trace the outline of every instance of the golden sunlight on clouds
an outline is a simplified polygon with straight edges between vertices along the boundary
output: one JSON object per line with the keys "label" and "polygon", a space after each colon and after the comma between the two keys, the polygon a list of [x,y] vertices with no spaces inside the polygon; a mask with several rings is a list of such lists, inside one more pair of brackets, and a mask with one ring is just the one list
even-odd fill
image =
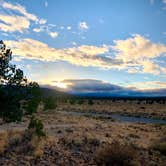
{"label": "golden sunlight on clouds", "polygon": [[138,90],[143,90],[158,89],[165,89],[166,87],[166,82],[154,81],[148,81],[144,82],[140,82],[132,83],[127,87],[129,88],[133,87],[137,87]]}
{"label": "golden sunlight on clouds", "polygon": [[159,65],[153,63],[153,62],[147,60],[142,62],[143,66],[143,72],[148,73],[156,74],[160,74],[160,69]]}
{"label": "golden sunlight on clouds", "polygon": [[16,41],[13,40],[5,41],[8,46],[12,48],[14,54],[26,59],[34,59],[44,61],[52,61],[50,62],[59,61],[66,61],[72,64],[87,67],[87,66],[103,68],[104,69],[116,69],[121,70],[125,69],[130,73],[139,73],[162,74],[166,73],[166,69],[164,66],[160,66],[155,59],[155,58],[163,56],[166,52],[166,45],[158,43],[153,43],[148,39],[144,37],[139,35],[135,35],[125,40],[118,40],[114,41],[115,44],[111,46],[105,45],[100,46],[86,45],[80,45],[82,46],[60,49],[50,47],[45,43],[35,40],[29,38]]}
{"label": "golden sunlight on clouds", "polygon": [[55,81],[50,84],[53,86],[55,86],[59,88],[66,89],[67,89],[68,86],[66,86],[68,85],[60,81],[55,82]]}
{"label": "golden sunlight on clouds", "polygon": [[125,40],[116,40],[114,41],[115,45],[111,47],[119,54],[119,57],[117,58],[122,58],[125,62],[132,60],[140,60],[146,58],[154,58],[160,56],[161,56],[162,53],[166,53],[166,45],[158,43],[153,43],[148,39],[142,36],[137,34],[138,35],[133,35],[132,38],[129,38]]}
{"label": "golden sunlight on clouds", "polygon": [[29,20],[26,18],[21,16],[17,16],[3,15],[0,14],[0,21],[4,22],[5,23],[0,23],[0,30],[3,30],[5,32],[12,32],[16,31],[23,32],[24,30],[29,28],[30,24]]}
{"label": "golden sunlight on clouds", "polygon": [[107,53],[109,49],[105,46],[98,47],[94,46],[84,46],[70,48],[64,49],[58,49],[49,47],[48,45],[39,41],[31,39],[22,39],[24,40],[15,41],[9,40],[11,41],[5,41],[6,44],[11,48],[12,48],[13,52],[14,55],[18,55],[24,58],[29,59],[34,59],[44,61],[55,61],[60,60],[69,62],[72,64],[84,66],[96,66],[96,67],[100,66],[100,67],[105,65],[106,63],[106,61],[102,60],[102,58],[96,56],[98,55]]}
{"label": "golden sunlight on clouds", "polygon": [[0,30],[6,32],[13,32],[17,31],[21,33],[23,33],[25,30],[29,29],[31,21],[35,22],[37,24],[44,24],[48,21],[44,19],[40,19],[35,15],[27,12],[25,8],[23,6],[16,4],[18,5],[13,5],[13,4],[2,1],[0,4],[3,8],[10,11],[11,12],[6,12],[6,14],[0,14]]}

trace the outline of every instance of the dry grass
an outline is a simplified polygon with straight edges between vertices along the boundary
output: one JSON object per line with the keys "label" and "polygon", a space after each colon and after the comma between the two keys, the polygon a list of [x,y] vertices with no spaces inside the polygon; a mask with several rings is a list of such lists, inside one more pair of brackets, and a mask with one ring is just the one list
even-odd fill
{"label": "dry grass", "polygon": [[136,155],[136,151],[133,146],[125,144],[124,145],[119,143],[120,142],[113,142],[113,143],[109,145],[105,145],[105,146],[100,148],[97,152],[96,156],[96,160],[99,165],[107,166],[108,165],[125,166],[130,165],[130,162],[134,159]]}
{"label": "dry grass", "polygon": [[13,154],[13,153],[17,155],[25,155],[32,156],[35,158],[41,157],[42,156],[44,152],[43,151],[44,145],[46,142],[46,138],[40,138],[33,133],[33,131],[29,130],[23,131],[25,132],[20,132],[12,130],[2,133],[0,133],[0,149],[1,155]]}
{"label": "dry grass", "polygon": [[162,138],[157,141],[153,143],[152,148],[153,149],[160,152],[161,154],[166,156],[166,137],[164,137]]}
{"label": "dry grass", "polygon": [[20,132],[20,131],[15,130],[17,131],[11,130],[6,130],[8,131],[4,131],[0,133],[0,154],[1,154],[5,151],[6,147],[10,144],[11,141],[17,140],[18,136],[19,138]]}
{"label": "dry grass", "polygon": [[7,132],[1,132],[0,135],[0,154],[4,152],[5,148],[5,147],[7,144],[8,140],[8,136]]}
{"label": "dry grass", "polygon": [[149,103],[145,101],[131,100],[108,100],[101,100],[99,99],[93,100],[93,104],[92,105],[88,104],[88,100],[85,99],[84,103],[82,104],[74,103],[76,104],[70,104],[70,102],[66,103],[59,103],[58,105],[58,109],[70,110],[81,111],[93,111],[117,113],[132,115],[139,116],[155,117],[162,118],[166,119],[166,113],[165,109],[166,107],[166,103],[160,103],[156,101],[153,101],[153,103]]}

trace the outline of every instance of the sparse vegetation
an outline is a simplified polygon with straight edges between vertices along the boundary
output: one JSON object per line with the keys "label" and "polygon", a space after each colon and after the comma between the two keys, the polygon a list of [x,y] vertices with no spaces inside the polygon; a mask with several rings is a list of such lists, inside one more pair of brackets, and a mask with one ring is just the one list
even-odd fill
{"label": "sparse vegetation", "polygon": [[82,100],[80,99],[78,99],[77,103],[80,105],[82,105],[84,102],[83,98]]}
{"label": "sparse vegetation", "polygon": [[99,165],[103,165],[105,166],[110,165],[125,166],[130,165],[130,163],[134,158],[136,154],[136,152],[132,146],[127,144],[123,145],[118,142],[113,142],[112,144],[108,145],[107,145],[98,150],[96,157],[96,160]]}
{"label": "sparse vegetation", "polygon": [[52,97],[47,97],[49,98],[44,98],[43,102],[44,100],[44,110],[49,110],[58,108],[57,107],[57,102],[56,98]]}
{"label": "sparse vegetation", "polygon": [[30,122],[28,128],[30,130],[34,131],[34,135],[35,134],[39,137],[47,136],[46,135],[44,131],[44,126],[41,120],[40,120],[36,118],[34,117],[36,116],[32,116],[30,120]]}
{"label": "sparse vegetation", "polygon": [[89,99],[88,102],[89,105],[93,105],[94,104],[93,100]]}
{"label": "sparse vegetation", "polygon": [[162,154],[166,156],[166,137],[163,138],[155,142],[152,146],[153,149],[160,152]]}
{"label": "sparse vegetation", "polygon": [[[51,165],[106,165],[126,166],[129,165],[141,165],[142,163],[152,165],[162,165],[166,160],[166,140],[164,137],[153,144],[152,148],[148,149],[149,146],[153,140],[157,140],[159,135],[165,130],[165,125],[127,124],[120,123],[108,116],[104,117],[102,114],[114,113],[131,115],[165,118],[165,99],[155,101],[150,99],[137,101],[138,100],[122,100],[114,99],[110,100],[89,98],[87,99],[80,97],[68,96],[57,92],[51,93],[52,91],[47,89],[41,90],[38,84],[34,82],[29,83],[24,75],[23,71],[10,64],[11,58],[11,51],[7,49],[3,42],[1,40],[0,65],[0,122],[2,125],[2,131],[0,131],[0,165],[10,165],[15,164],[20,165],[37,164],[42,165],[47,162]],[[96,114],[93,118],[90,114],[86,114],[82,117],[78,112],[79,117],[73,115],[77,111]],[[46,110],[56,109],[59,111],[50,111],[46,112],[38,111],[36,110],[43,110],[44,105]],[[130,144],[125,144],[126,141],[131,143],[135,142],[137,146],[134,147]],[[13,123],[5,124],[5,122],[17,122],[23,120],[23,123]],[[43,123],[47,123],[47,137]],[[50,136],[53,141],[48,146],[48,139]],[[73,111],[73,114],[68,115],[67,111]],[[120,142],[112,142],[112,140],[117,140]],[[17,124],[19,130],[16,132]],[[28,129],[26,128],[28,123],[29,122]],[[95,113],[101,114],[99,116]],[[29,117],[31,117],[30,122]]]}
{"label": "sparse vegetation", "polygon": [[69,102],[72,106],[73,105],[77,102],[73,99],[70,99]]}

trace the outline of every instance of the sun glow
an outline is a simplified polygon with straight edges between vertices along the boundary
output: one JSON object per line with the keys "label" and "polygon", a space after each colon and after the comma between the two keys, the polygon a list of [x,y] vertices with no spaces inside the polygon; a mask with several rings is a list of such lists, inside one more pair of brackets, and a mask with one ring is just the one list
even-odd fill
{"label": "sun glow", "polygon": [[54,82],[54,84],[52,85],[59,87],[57,88],[67,89],[67,85],[65,83],[61,82],[57,81],[59,82]]}

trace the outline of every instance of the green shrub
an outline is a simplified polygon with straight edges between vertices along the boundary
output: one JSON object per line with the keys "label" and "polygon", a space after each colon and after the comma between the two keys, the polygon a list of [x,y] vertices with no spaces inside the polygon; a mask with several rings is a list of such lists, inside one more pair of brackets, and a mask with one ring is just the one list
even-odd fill
{"label": "green shrub", "polygon": [[36,98],[29,100],[27,103],[27,105],[25,109],[26,109],[26,114],[29,114],[30,115],[36,112],[37,112],[37,110],[40,100],[38,99],[34,99]]}
{"label": "green shrub", "polygon": [[55,98],[51,97],[47,98],[45,98],[44,101],[44,108],[45,110],[52,109],[56,109],[57,107],[57,102]]}
{"label": "green shrub", "polygon": [[76,101],[74,99],[70,99],[72,100],[69,100],[69,103],[72,105],[74,105]]}
{"label": "green shrub", "polygon": [[94,104],[93,100],[89,99],[88,102],[89,105],[93,105]]}
{"label": "green shrub", "polygon": [[30,120],[30,122],[28,128],[29,130],[33,130],[38,137],[41,137],[46,135],[43,129],[44,129],[44,126],[41,120],[37,119],[33,116],[32,116]]}
{"label": "green shrub", "polygon": [[78,100],[78,102],[76,102],[80,105],[84,103],[84,100]]}
{"label": "green shrub", "polygon": [[5,95],[5,93],[3,93],[7,90],[5,89],[2,90],[0,87],[1,91],[0,89],[0,116],[3,120],[5,122],[12,122],[21,121],[23,115],[23,111],[24,110],[20,109],[19,97],[18,99],[17,96],[13,97],[13,96],[10,92],[10,95]]}

